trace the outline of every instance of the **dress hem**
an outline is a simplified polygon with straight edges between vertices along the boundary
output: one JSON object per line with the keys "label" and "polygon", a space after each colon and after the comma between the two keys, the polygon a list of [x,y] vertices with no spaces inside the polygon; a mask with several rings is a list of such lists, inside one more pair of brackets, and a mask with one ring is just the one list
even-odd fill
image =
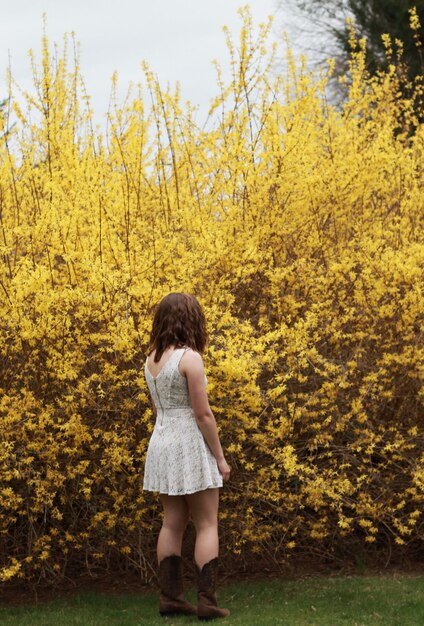
{"label": "dress hem", "polygon": [[199,488],[194,488],[196,489],[180,492],[179,490],[178,492],[160,491],[160,489],[145,487],[143,485],[143,490],[155,493],[166,495],[188,495],[209,489],[216,488],[222,488],[222,484],[218,484],[216,485],[212,484],[205,487]]}

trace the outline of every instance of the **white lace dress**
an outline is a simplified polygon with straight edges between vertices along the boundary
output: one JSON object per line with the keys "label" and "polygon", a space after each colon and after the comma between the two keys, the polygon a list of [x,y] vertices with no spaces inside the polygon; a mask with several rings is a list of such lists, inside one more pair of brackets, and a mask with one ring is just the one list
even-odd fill
{"label": "white lace dress", "polygon": [[179,371],[179,363],[184,353],[188,348],[175,349],[157,376],[153,377],[147,366],[147,360],[145,366],[145,376],[154,403],[157,409],[156,423],[149,442],[145,463],[143,485],[144,490],[173,495],[189,494],[209,488],[222,487],[222,477],[218,469],[216,460],[209,448],[196,422],[189,395],[187,380]]}

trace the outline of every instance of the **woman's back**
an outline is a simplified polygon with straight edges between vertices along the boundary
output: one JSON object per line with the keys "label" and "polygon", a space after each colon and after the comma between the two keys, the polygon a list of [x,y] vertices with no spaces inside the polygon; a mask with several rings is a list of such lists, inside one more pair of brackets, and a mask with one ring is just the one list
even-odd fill
{"label": "woman's back", "polygon": [[150,371],[147,358],[145,365],[145,374],[150,393],[157,410],[176,409],[191,409],[191,402],[188,389],[187,379],[181,373],[179,369],[180,360],[185,353],[189,348],[175,348],[155,377]]}

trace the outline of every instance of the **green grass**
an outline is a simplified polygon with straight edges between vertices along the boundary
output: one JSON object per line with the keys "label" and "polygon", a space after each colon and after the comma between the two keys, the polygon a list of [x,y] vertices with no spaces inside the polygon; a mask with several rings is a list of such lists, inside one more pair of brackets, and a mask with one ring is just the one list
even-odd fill
{"label": "green grass", "polygon": [[[228,625],[235,624],[246,626],[270,625],[301,626],[375,626],[424,626],[424,576],[411,576],[381,577],[376,576],[333,578],[324,577],[293,581],[281,580],[239,583],[219,588],[219,603],[232,611],[231,617],[217,622]],[[195,618],[183,616],[163,618],[158,615],[158,597],[156,593],[129,594],[118,596],[106,595],[98,593],[85,593],[70,599],[63,599],[36,606],[0,607],[0,626],[160,626],[201,623]],[[189,590],[186,597],[194,603],[194,590]]]}

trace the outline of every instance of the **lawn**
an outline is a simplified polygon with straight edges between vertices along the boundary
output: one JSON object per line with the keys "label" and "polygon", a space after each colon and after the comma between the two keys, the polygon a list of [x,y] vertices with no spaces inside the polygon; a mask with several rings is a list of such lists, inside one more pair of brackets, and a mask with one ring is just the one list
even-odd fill
{"label": "lawn", "polygon": [[[391,575],[383,576],[323,577],[286,581],[280,580],[238,583],[219,588],[220,605],[229,607],[233,615],[218,623],[248,625],[323,626],[347,625],[352,626],[424,626],[424,576]],[[35,606],[0,607],[0,625],[6,626],[133,626],[199,623],[196,618],[181,616],[170,618],[161,618],[157,612],[158,602],[156,593],[109,595],[91,592],[78,595],[70,599],[62,599]],[[195,595],[193,590],[189,590],[187,597],[194,602]]]}

